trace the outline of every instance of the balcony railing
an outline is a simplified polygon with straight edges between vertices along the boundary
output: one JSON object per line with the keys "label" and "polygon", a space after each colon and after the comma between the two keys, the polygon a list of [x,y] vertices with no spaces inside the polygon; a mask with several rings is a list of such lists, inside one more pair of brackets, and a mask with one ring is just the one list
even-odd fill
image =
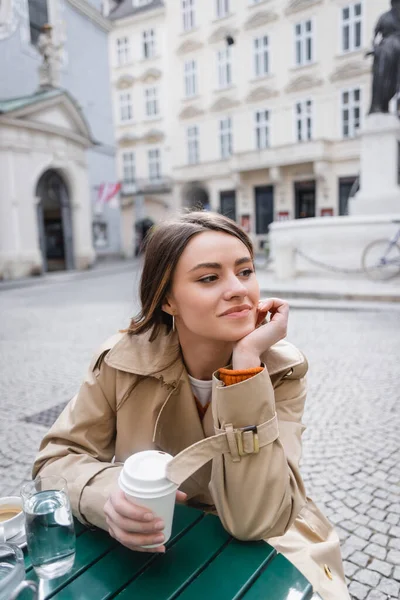
{"label": "balcony railing", "polygon": [[172,188],[172,179],[168,177],[162,177],[155,179],[137,179],[134,181],[122,181],[121,192],[123,196],[142,194],[158,194],[169,193]]}

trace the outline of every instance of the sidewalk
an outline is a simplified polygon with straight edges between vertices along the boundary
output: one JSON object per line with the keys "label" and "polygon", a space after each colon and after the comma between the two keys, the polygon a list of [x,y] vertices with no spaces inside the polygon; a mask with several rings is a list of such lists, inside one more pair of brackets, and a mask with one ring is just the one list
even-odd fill
{"label": "sidewalk", "polygon": [[[339,302],[343,307],[351,305],[351,309],[355,309],[359,303],[373,308],[372,303],[382,303],[400,309],[400,277],[388,282],[376,282],[367,280],[330,278],[325,276],[301,277],[286,281],[279,281],[271,270],[258,265],[257,275],[260,285],[262,296],[276,296],[291,300],[293,306],[307,304],[310,308],[323,301],[326,308],[330,305],[337,307]],[[0,281],[0,292],[6,290],[62,283],[116,274],[125,272],[134,274],[141,266],[141,259],[118,260],[96,264],[93,268],[83,271],[74,271],[51,273],[36,277],[30,277],[13,280]]]}
{"label": "sidewalk", "polygon": [[257,275],[263,295],[281,297],[289,299],[303,299],[319,301],[323,300],[351,302],[400,303],[400,277],[387,282],[377,282],[360,279],[330,278],[323,275],[313,276],[302,276],[286,281],[279,281],[273,271],[258,267]]}
{"label": "sidewalk", "polygon": [[87,279],[95,277],[100,277],[124,272],[133,273],[140,267],[141,260],[136,258],[130,259],[122,259],[106,261],[97,263],[89,269],[85,270],[74,270],[50,273],[38,276],[20,278],[0,281],[0,291],[14,289],[58,283],[65,283],[77,280]]}

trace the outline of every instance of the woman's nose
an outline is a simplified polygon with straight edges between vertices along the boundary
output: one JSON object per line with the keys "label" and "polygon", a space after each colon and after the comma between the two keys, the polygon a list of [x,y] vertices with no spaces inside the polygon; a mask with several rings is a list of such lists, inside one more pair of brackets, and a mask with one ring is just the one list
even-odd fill
{"label": "woman's nose", "polygon": [[225,299],[229,299],[233,297],[245,297],[248,292],[246,287],[236,276],[228,281],[224,296]]}

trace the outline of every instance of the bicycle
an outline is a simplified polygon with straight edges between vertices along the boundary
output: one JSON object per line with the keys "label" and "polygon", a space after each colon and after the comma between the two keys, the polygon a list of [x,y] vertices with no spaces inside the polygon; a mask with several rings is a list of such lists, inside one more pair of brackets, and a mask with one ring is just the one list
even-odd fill
{"label": "bicycle", "polygon": [[[400,274],[400,227],[392,238],[376,240],[370,243],[364,250],[362,257],[362,267],[368,278],[377,281],[386,281],[391,279]],[[400,224],[400,220],[396,220],[392,223]]]}

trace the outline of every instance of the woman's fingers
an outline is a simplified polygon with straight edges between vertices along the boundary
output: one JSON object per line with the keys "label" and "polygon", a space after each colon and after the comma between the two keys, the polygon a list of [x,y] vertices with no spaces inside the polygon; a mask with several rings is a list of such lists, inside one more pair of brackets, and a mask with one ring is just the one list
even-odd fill
{"label": "woman's fingers", "polygon": [[116,526],[120,529],[128,533],[140,533],[149,534],[162,532],[165,526],[163,520],[156,517],[150,522],[145,522],[128,518],[118,513],[111,503],[105,510],[107,524],[112,527]]}
{"label": "woman's fingers", "polygon": [[110,496],[108,501],[113,507],[118,514],[129,519],[146,522],[154,521],[155,515],[150,510],[144,507],[134,504],[128,500],[123,491],[117,488]]}
{"label": "woman's fingers", "polygon": [[187,494],[183,492],[178,490],[176,493],[176,503],[181,504],[185,503],[187,499]]}
{"label": "woman's fingers", "polygon": [[[109,532],[111,536],[119,541],[123,545],[132,550],[142,552],[161,553],[165,552],[165,547],[163,544],[164,539],[165,539],[163,534],[136,534],[127,532],[114,525],[109,527]],[[153,545],[155,544],[159,544],[158,546],[151,548],[143,548],[142,545]]]}

